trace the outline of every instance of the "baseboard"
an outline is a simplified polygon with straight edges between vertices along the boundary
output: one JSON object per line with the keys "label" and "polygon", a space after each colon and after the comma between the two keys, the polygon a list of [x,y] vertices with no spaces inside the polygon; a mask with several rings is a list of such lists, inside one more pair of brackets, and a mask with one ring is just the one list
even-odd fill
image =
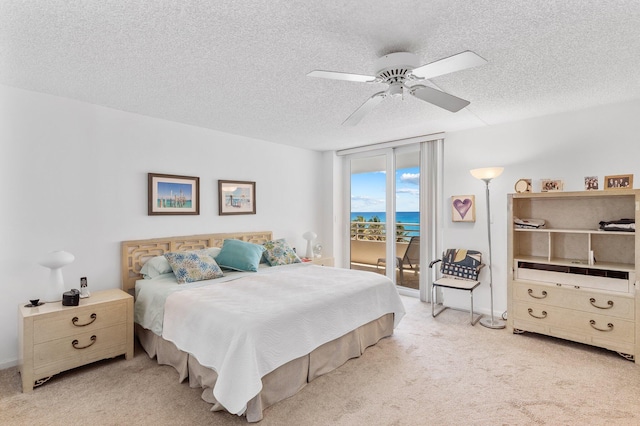
{"label": "baseboard", "polygon": [[12,360],[9,360],[1,362],[0,363],[0,370],[2,370],[17,366],[18,364],[18,360],[16,359]]}

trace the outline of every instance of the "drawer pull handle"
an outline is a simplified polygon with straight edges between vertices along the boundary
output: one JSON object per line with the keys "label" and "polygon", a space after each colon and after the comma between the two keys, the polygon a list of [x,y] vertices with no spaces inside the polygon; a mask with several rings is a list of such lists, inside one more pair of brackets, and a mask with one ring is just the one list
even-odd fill
{"label": "drawer pull handle", "polygon": [[541,296],[535,296],[532,289],[528,289],[528,295],[536,299],[543,299],[547,297],[547,292],[543,290],[541,293]]}
{"label": "drawer pull handle", "polygon": [[590,324],[592,327],[593,328],[599,331],[605,332],[609,332],[613,330],[614,326],[612,323],[608,323],[607,325],[607,329],[602,329],[595,326],[596,322],[595,320],[590,320]]}
{"label": "drawer pull handle", "polygon": [[596,299],[594,298],[590,298],[590,302],[592,305],[593,306],[599,309],[610,309],[614,306],[614,302],[610,300],[608,301],[607,302],[607,306],[600,306],[596,305]]}
{"label": "drawer pull handle", "polygon": [[96,313],[92,313],[90,317],[91,319],[92,320],[88,322],[83,324],[78,324],[79,318],[77,317],[73,317],[72,321],[73,325],[79,327],[83,327],[91,324],[97,319],[97,315]]}
{"label": "drawer pull handle", "polygon": [[538,316],[533,314],[533,310],[532,308],[528,308],[528,311],[529,315],[535,318],[539,319],[543,319],[547,317],[547,312],[543,310],[541,313],[541,316]]}
{"label": "drawer pull handle", "polygon": [[77,339],[72,341],[72,346],[76,349],[83,349],[87,348],[91,346],[95,343],[97,338],[96,335],[92,335],[90,339],[91,341],[92,342],[85,346],[78,346],[79,342]]}

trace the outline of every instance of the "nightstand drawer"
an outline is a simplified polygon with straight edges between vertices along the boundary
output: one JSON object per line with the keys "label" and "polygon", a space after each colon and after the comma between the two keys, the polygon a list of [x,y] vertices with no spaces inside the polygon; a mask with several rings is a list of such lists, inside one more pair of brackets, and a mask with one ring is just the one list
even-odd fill
{"label": "nightstand drawer", "polygon": [[123,302],[115,302],[98,304],[71,309],[65,309],[34,321],[34,343],[37,344],[69,336],[76,336],[80,333],[84,333],[121,323],[126,322],[127,314],[127,303]]}
{"label": "nightstand drawer", "polygon": [[34,345],[33,361],[34,377],[40,378],[106,358],[112,357],[127,352],[127,328],[125,322],[106,328],[80,333]]}

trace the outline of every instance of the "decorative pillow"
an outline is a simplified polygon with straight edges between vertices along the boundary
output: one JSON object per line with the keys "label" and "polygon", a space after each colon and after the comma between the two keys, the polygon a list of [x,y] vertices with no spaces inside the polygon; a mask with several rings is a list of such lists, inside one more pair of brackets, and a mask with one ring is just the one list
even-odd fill
{"label": "decorative pillow", "polygon": [[256,272],[257,270],[265,248],[261,245],[234,239],[224,239],[222,250],[216,258],[217,263],[221,266],[230,269],[241,271],[247,271]]}
{"label": "decorative pillow", "polygon": [[216,258],[221,251],[221,248],[217,247],[212,247],[210,248],[204,249],[211,257]]}
{"label": "decorative pillow", "polygon": [[222,277],[223,274],[215,259],[205,250],[190,251],[184,252],[169,252],[164,254],[174,273],[179,284],[194,282]]}
{"label": "decorative pillow", "polygon": [[441,269],[442,274],[458,278],[470,280],[477,280],[481,266],[482,258],[481,252],[473,250],[457,249],[447,249],[443,254]]}
{"label": "decorative pillow", "polygon": [[301,260],[288,244],[285,239],[279,239],[264,243],[265,250],[264,255],[268,263],[272,266],[276,266],[297,263],[301,263]]}
{"label": "decorative pillow", "polygon": [[147,261],[142,267],[140,273],[143,275],[144,279],[151,279],[156,277],[160,275],[172,272],[171,266],[167,260],[164,256],[155,256]]}

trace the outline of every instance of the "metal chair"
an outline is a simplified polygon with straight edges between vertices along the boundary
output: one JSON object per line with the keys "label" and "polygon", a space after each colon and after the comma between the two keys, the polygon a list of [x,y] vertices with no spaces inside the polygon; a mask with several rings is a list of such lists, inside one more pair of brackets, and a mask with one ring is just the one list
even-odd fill
{"label": "metal chair", "polygon": [[[416,274],[419,270],[420,248],[420,236],[415,236],[410,238],[407,248],[403,257],[396,257],[395,262],[395,267],[399,269],[400,280],[400,284],[403,284],[404,278],[404,269],[413,270]],[[386,267],[386,258],[378,258],[376,267],[379,268],[381,264]]]}
{"label": "metal chair", "polygon": [[473,290],[481,284],[477,279],[480,271],[485,265],[481,261],[481,253],[473,250],[459,249],[448,249],[443,254],[442,259],[433,260],[429,265],[430,269],[435,264],[442,261],[440,271],[443,277],[433,282],[432,289],[432,298],[431,302],[432,314],[434,318],[448,308],[442,303],[439,304],[443,307],[436,312],[435,310],[436,300],[436,291],[438,287],[445,288],[468,291],[470,295],[470,323],[473,327],[480,319],[483,315],[479,313],[474,320],[473,295]]}

